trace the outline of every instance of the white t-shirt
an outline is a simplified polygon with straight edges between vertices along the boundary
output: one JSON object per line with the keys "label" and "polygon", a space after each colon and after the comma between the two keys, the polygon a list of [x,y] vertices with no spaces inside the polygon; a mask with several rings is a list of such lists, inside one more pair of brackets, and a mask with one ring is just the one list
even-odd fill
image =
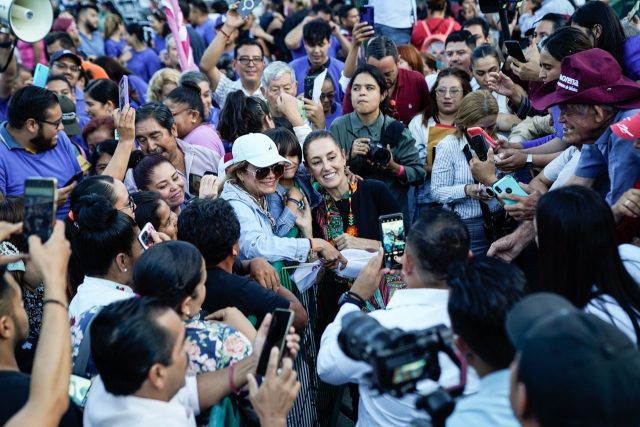
{"label": "white t-shirt", "polygon": [[632,277],[637,284],[640,285],[640,247],[630,244],[623,244],[618,247],[620,257],[626,270]]}
{"label": "white t-shirt", "polygon": [[609,295],[603,294],[589,301],[584,311],[600,318],[604,321],[613,325],[630,338],[633,343],[637,345],[637,337],[630,318],[614,298]]}
{"label": "white t-shirt", "polygon": [[571,146],[566,149],[546,166],[543,171],[544,177],[553,183],[549,190],[552,190],[564,186],[567,181],[573,176],[579,161],[581,152],[576,146]]}

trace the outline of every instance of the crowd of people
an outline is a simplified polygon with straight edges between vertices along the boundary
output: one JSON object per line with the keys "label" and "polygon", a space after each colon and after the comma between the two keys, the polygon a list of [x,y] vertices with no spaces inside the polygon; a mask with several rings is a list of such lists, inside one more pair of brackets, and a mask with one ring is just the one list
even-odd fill
{"label": "crowd of people", "polygon": [[[55,19],[45,39],[30,44],[0,29],[0,400],[0,424],[11,426],[335,426],[345,416],[358,426],[406,426],[417,420],[445,426],[640,426],[640,132],[640,21],[633,1],[527,0],[513,4],[467,0],[267,0],[236,3],[224,0],[138,1],[140,19],[134,21],[111,0],[51,0]],[[452,336],[439,344],[450,352],[424,354],[424,370],[412,377],[420,363],[413,360],[382,379],[382,365],[354,358],[356,344],[345,327],[358,311],[387,329],[410,332],[443,326]],[[52,179],[56,187],[50,229],[31,235],[32,202],[24,184],[31,178]],[[436,390],[449,390],[457,404],[445,414],[418,404]],[[367,354],[400,344],[362,330]],[[280,346],[269,348],[279,312],[292,314]],[[412,384],[396,394],[373,384]],[[385,232],[381,221],[397,218],[399,232]],[[48,66],[47,81],[34,83],[34,72]],[[501,14],[486,9],[491,4],[507,9]],[[392,260],[384,247],[403,253]]]}

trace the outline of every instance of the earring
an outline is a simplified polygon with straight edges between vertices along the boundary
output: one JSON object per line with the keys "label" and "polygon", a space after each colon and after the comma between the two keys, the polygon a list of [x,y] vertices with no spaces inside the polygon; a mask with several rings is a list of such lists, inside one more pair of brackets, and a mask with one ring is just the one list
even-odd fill
{"label": "earring", "polygon": [[187,310],[185,314],[188,318],[191,318],[190,310]]}
{"label": "earring", "polygon": [[128,271],[127,267],[126,269],[125,267],[123,271],[126,273]]}

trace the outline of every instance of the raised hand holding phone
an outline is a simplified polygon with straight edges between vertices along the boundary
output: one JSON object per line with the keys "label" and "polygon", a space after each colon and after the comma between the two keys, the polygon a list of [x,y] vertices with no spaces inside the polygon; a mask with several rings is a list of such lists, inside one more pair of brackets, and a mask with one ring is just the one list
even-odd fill
{"label": "raised hand holding phone", "polygon": [[273,347],[277,347],[282,356],[285,344],[285,339],[288,334],[294,319],[294,314],[292,310],[286,309],[276,309],[273,313],[265,341],[262,347],[258,364],[256,370],[256,374],[265,377],[269,360],[269,356]]}
{"label": "raised hand holding phone", "polygon": [[56,216],[57,200],[57,178],[37,178],[27,178],[25,182],[24,196],[25,200],[23,222],[24,223],[23,232],[26,241],[30,235],[37,235],[45,243],[52,234]]}
{"label": "raised hand holding phone", "polygon": [[129,96],[129,91],[128,76],[124,75],[121,79],[119,83],[119,108],[121,112],[124,107],[130,103]]}

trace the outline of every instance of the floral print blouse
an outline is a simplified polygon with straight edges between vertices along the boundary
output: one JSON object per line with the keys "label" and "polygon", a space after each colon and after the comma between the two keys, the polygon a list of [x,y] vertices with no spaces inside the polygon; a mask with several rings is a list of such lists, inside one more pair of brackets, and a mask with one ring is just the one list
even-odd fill
{"label": "floral print blouse", "polygon": [[[248,338],[234,328],[226,324],[218,322],[191,319],[185,322],[186,331],[187,349],[189,360],[187,375],[194,375],[223,369],[249,356],[252,352],[252,345]],[[75,365],[86,328],[91,320],[99,311],[103,307],[94,307],[81,315],[79,319],[71,324],[72,351],[72,361]],[[83,376],[90,378],[98,374],[97,370],[90,356]]]}

